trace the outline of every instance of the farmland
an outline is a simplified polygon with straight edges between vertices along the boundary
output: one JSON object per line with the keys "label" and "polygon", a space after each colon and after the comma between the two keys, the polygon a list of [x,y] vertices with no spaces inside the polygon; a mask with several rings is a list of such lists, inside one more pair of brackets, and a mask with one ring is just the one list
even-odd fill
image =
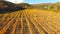
{"label": "farmland", "polygon": [[60,34],[60,12],[48,11],[35,9],[28,9],[24,10],[17,11],[10,13],[0,14],[0,34]]}

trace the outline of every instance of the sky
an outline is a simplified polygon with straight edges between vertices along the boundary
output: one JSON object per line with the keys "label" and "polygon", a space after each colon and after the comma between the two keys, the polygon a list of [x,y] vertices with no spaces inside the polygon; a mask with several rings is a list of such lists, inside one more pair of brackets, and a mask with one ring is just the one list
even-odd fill
{"label": "sky", "polygon": [[42,3],[49,3],[60,2],[60,0],[5,0],[8,1],[15,3],[22,3],[22,2],[31,4]]}
{"label": "sky", "polygon": [[60,0],[24,0],[24,2],[32,4],[39,3],[49,3],[60,2]]}
{"label": "sky", "polygon": [[16,3],[22,3],[24,1],[22,0],[5,0],[7,1],[11,1],[10,2],[18,4]]}

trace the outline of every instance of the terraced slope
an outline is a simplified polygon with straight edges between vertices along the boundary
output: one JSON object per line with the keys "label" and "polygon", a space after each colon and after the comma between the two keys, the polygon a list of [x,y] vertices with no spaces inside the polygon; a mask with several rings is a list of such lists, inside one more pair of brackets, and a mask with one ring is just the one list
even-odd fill
{"label": "terraced slope", "polygon": [[47,11],[34,9],[26,9],[28,10],[24,10],[11,13],[1,14],[0,15],[0,34],[60,34],[60,12]]}

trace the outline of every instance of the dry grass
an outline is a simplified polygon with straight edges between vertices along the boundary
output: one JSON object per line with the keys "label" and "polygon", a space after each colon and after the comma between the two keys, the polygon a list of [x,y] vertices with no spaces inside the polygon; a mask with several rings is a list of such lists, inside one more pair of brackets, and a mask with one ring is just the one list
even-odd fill
{"label": "dry grass", "polygon": [[11,13],[4,14],[0,14],[0,34],[60,34],[60,12],[48,11],[43,10],[31,9],[27,9],[25,10],[19,11]]}

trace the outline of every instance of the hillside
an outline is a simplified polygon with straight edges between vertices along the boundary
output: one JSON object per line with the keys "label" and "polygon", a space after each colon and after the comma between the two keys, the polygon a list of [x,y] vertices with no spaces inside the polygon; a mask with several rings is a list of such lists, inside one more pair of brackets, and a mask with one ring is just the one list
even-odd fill
{"label": "hillside", "polygon": [[22,10],[32,7],[30,4],[26,3],[15,4],[7,1],[0,1],[0,13],[4,13],[17,11],[20,10]]}
{"label": "hillside", "polygon": [[6,12],[11,11],[15,8],[15,4],[14,4],[10,2],[4,1],[0,1],[0,14],[2,12]]}
{"label": "hillside", "polygon": [[17,11],[11,13],[1,14],[0,15],[0,34],[60,34],[60,12],[48,11],[43,10],[31,9],[25,9],[27,10]]}

